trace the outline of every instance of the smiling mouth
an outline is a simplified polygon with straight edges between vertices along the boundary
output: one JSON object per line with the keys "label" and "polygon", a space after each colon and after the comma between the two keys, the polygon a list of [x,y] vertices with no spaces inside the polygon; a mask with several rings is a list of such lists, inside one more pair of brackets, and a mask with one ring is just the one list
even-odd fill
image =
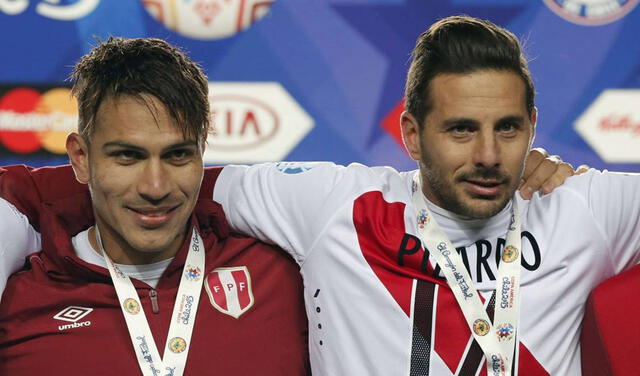
{"label": "smiling mouth", "polygon": [[162,226],[169,222],[173,217],[177,208],[181,205],[176,205],[174,206],[152,207],[145,208],[127,207],[128,210],[133,213],[135,219],[142,227],[149,228],[157,228]]}
{"label": "smiling mouth", "polygon": [[477,196],[481,198],[487,199],[494,198],[499,194],[504,183],[503,181],[489,180],[463,180],[464,185],[465,184],[467,192],[473,196]]}

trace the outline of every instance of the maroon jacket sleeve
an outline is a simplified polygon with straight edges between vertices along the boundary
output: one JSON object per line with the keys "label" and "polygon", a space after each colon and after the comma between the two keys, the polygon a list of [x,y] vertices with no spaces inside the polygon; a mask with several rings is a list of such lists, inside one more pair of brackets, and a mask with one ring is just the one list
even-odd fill
{"label": "maroon jacket sleeve", "polygon": [[11,203],[28,218],[32,226],[39,231],[40,227],[40,220],[39,216],[41,205],[53,200],[78,195],[85,195],[88,191],[88,187],[76,181],[71,165],[66,165],[55,167],[32,168],[24,165],[15,165],[0,168],[0,196]]}

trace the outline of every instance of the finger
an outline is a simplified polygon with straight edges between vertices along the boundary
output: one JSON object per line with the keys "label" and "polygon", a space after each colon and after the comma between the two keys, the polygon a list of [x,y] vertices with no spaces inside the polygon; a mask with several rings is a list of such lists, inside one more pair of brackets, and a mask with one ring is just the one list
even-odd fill
{"label": "finger", "polygon": [[[535,191],[541,190],[544,184],[555,174],[562,163],[558,156],[549,156],[541,161],[525,180],[522,185],[521,192],[521,196],[525,199],[530,199]],[[559,175],[558,180],[564,182],[566,172],[563,168],[563,172]],[[550,187],[555,188],[551,182]],[[574,172],[571,168],[571,174]]]}
{"label": "finger", "polygon": [[588,171],[590,168],[588,165],[584,164],[579,166],[578,166],[574,173],[575,175],[579,175],[584,173]]}
{"label": "finger", "polygon": [[571,164],[564,162],[559,163],[555,172],[552,176],[543,183],[542,188],[542,193],[547,194],[551,192],[556,188],[564,183],[567,178],[574,175],[574,170]]}
{"label": "finger", "polygon": [[523,179],[527,180],[532,173],[538,168],[539,164],[549,156],[548,152],[542,148],[535,148],[530,150],[525,163],[525,169],[523,173]]}

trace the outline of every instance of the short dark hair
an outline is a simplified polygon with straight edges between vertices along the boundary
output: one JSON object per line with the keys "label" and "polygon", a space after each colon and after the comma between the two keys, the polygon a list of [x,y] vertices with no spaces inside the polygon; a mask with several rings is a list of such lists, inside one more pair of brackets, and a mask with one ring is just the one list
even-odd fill
{"label": "short dark hair", "polygon": [[152,38],[143,38],[129,39],[118,37],[111,37],[106,41],[102,42],[86,55],[81,58],[70,77],[74,82],[72,93],[78,100],[79,116],[78,131],[88,143],[95,130],[96,115],[102,102],[108,98],[117,98],[121,96],[134,96],[149,105],[142,95],[146,94],[154,96],[162,103],[185,137],[193,137],[199,142],[204,140],[208,134],[210,125],[210,107],[208,97],[208,80],[200,67],[186,56],[180,49],[160,39]]}
{"label": "short dark hair", "polygon": [[482,70],[512,71],[521,77],[525,85],[525,98],[527,110],[531,117],[534,110],[535,91],[531,75],[518,38],[511,32],[488,21],[462,15],[444,18],[435,23],[419,37],[413,51],[405,89],[406,109],[417,121],[422,129],[424,120],[431,110],[432,104],[430,98],[430,83],[439,73],[466,73]]}

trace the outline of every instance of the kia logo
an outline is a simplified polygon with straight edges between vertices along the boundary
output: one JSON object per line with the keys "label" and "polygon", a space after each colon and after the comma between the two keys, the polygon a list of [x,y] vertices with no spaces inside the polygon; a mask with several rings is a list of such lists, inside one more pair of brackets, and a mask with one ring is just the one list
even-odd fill
{"label": "kia logo", "polygon": [[273,137],[278,131],[280,125],[278,116],[275,110],[265,103],[255,98],[239,95],[210,96],[213,118],[213,134],[209,136],[208,141],[212,148],[222,150],[241,150],[254,148]]}

